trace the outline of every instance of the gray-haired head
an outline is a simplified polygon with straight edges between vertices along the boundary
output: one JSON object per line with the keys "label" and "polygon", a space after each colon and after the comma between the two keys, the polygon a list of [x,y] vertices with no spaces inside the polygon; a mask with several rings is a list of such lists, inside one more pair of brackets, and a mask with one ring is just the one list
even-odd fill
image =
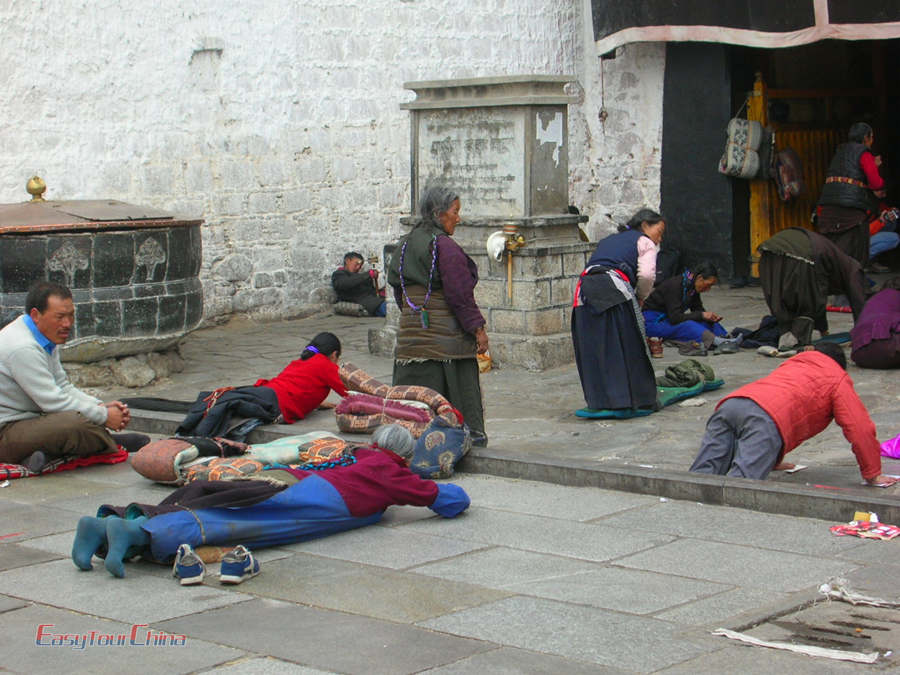
{"label": "gray-haired head", "polygon": [[423,224],[439,225],[438,216],[443,213],[449,210],[455,200],[459,199],[459,195],[454,190],[442,185],[431,185],[426,188],[419,201],[419,213],[422,219]]}
{"label": "gray-haired head", "polygon": [[858,122],[851,125],[848,134],[848,141],[856,143],[864,143],[867,136],[874,133],[871,126],[864,122]]}
{"label": "gray-haired head", "polygon": [[409,430],[404,427],[397,424],[389,424],[378,427],[374,432],[372,438],[373,443],[380,448],[390,450],[403,458],[408,460],[412,458],[415,446],[415,442]]}

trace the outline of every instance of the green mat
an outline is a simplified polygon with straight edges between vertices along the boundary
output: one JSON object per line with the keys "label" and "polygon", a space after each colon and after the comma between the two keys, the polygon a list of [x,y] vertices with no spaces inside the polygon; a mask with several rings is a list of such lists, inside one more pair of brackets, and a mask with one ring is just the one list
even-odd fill
{"label": "green mat", "polygon": [[[662,408],[677,402],[697,395],[705,391],[718,388],[724,385],[724,380],[713,380],[706,382],[702,382],[692,387],[657,387],[658,399]],[[626,419],[651,415],[655,411],[648,409],[597,409],[583,408],[575,411],[575,416],[580,418],[595,419]]]}
{"label": "green mat", "polygon": [[[705,382],[701,382],[691,387],[657,387],[659,404],[664,407],[685,399],[695,396],[701,393],[705,390]],[[710,384],[715,382],[711,380]]]}
{"label": "green mat", "polygon": [[597,409],[583,408],[575,411],[575,416],[582,418],[595,419],[625,419],[644,416],[652,414],[655,411],[648,409]]}

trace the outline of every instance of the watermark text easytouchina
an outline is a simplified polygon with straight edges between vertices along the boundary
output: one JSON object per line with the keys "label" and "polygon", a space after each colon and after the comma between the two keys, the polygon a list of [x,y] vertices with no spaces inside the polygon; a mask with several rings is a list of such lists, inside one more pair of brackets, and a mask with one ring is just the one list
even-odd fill
{"label": "watermark text easytouchina", "polygon": [[91,647],[171,647],[186,646],[186,636],[163,633],[149,628],[148,624],[133,624],[128,632],[118,633],[107,633],[96,630],[83,633],[74,633],[54,632],[55,624],[41,624],[37,627],[35,643],[37,646],[68,647],[74,649],[84,649]]}

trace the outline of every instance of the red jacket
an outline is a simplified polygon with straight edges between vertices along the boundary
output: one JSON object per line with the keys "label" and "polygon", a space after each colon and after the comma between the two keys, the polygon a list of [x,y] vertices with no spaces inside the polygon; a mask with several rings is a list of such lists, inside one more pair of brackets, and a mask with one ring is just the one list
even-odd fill
{"label": "red jacket", "polygon": [[833,419],[841,427],[846,439],[850,442],[863,478],[868,480],[881,473],[880,445],[877,439],[875,426],[853,387],[852,379],[834,360],[822,353],[813,351],[801,353],[787,360],[767,376],[742,387],[720,401],[718,405],[730,398],[749,398],[762,408],[775,422],[783,441],[782,457],[806,440],[823,431]]}
{"label": "red jacket", "polygon": [[300,359],[294,360],[276,377],[270,380],[259,379],[254,386],[265,386],[275,391],[284,421],[289,424],[303,418],[322,403],[332,389],[342,397],[346,396],[347,392],[340,378],[338,366],[324,355],[317,354],[304,361]]}

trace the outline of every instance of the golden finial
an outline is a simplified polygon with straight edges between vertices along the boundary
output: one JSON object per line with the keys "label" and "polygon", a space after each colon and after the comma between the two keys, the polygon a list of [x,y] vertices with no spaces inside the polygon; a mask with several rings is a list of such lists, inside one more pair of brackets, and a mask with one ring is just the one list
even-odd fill
{"label": "golden finial", "polygon": [[38,202],[45,201],[42,195],[46,190],[46,184],[39,176],[35,175],[28,180],[26,187],[27,192],[32,195],[31,202]]}

